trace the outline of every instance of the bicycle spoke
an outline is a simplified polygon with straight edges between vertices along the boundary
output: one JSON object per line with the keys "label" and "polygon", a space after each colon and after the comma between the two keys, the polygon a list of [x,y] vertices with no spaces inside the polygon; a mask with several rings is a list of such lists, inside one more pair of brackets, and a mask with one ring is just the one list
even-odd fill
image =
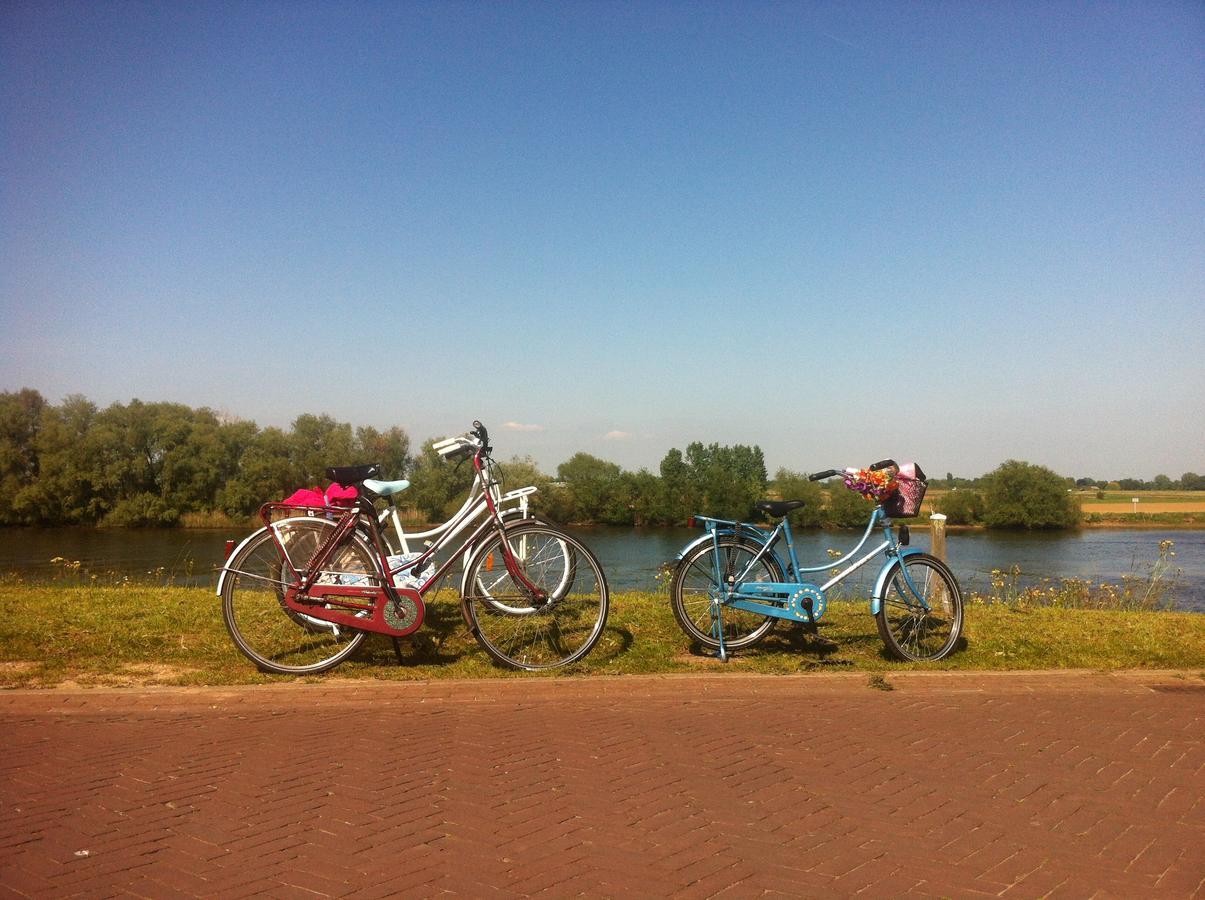
{"label": "bicycle spoke", "polygon": [[503,567],[483,578],[482,571],[503,557],[500,538],[495,537],[476,554],[465,584],[473,590],[464,599],[479,642],[496,660],[512,667],[534,669],[561,666],[584,656],[600,637],[605,623],[608,600],[605,581],[596,560],[576,540],[547,526],[533,525],[518,527],[508,539],[523,579],[537,589],[534,595]]}
{"label": "bicycle spoke", "polygon": [[[671,587],[671,603],[675,617],[685,633],[699,644],[713,649],[719,646],[718,636],[714,633],[713,598],[725,596],[728,576],[747,581],[779,581],[782,577],[775,564],[764,556],[751,566],[761,546],[730,536],[722,536],[716,542],[704,541],[683,557],[676,570]],[[752,644],[764,637],[774,625],[774,619],[760,614],[725,606],[722,617],[725,644],[735,648]]]}
{"label": "bicycle spoke", "polygon": [[[292,610],[285,602],[286,582],[280,578],[285,567],[272,536],[265,531],[231,560],[231,570],[223,589],[223,618],[236,647],[264,670],[287,674],[325,671],[347,657],[363,639],[363,634]],[[307,519],[276,524],[276,531],[294,567],[304,569],[333,526]],[[374,562],[366,547],[354,542],[338,549],[320,580],[325,583],[341,583],[345,580],[377,584]]]}
{"label": "bicycle spoke", "polygon": [[881,636],[891,651],[902,658],[916,660],[932,660],[942,658],[952,650],[961,632],[961,599],[951,575],[930,557],[920,555],[906,558],[889,579],[885,596],[877,619]]}

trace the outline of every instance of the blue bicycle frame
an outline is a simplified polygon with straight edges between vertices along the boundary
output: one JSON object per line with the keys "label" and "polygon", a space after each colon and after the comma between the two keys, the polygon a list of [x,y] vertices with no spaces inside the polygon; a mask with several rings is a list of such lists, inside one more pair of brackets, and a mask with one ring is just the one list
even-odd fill
{"label": "blue bicycle frame", "polygon": [[[788,518],[784,516],[771,532],[747,523],[696,516],[709,533],[691,543],[680,553],[680,559],[701,543],[711,541],[715,551],[712,555],[714,583],[723,587],[712,593],[712,634],[718,640],[721,659],[728,657],[724,645],[723,608],[739,609],[765,616],[813,624],[822,617],[828,605],[827,591],[881,553],[885,558],[870,598],[870,613],[877,616],[884,600],[890,572],[897,561],[924,551],[908,547],[897,539],[889,518],[876,505],[861,539],[855,547],[839,558],[845,560],[857,555],[865,546],[876,526],[882,527],[884,540],[821,584],[804,582],[803,575],[832,571],[835,561],[812,567],[800,566]],[[739,572],[727,573],[720,571],[720,539],[729,536],[745,537],[763,546]],[[759,562],[770,557],[791,580],[782,582],[746,581]],[[904,581],[914,599],[928,612],[929,606],[922,594],[912,582],[906,566],[900,565]],[[785,537],[787,555],[786,564],[775,548],[780,537]]]}

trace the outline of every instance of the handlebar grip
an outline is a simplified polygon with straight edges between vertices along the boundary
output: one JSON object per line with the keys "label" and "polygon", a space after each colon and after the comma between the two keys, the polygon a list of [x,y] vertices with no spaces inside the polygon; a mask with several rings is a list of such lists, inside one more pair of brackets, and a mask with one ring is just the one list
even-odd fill
{"label": "handlebar grip", "polygon": [[868,468],[872,471],[876,471],[887,468],[897,466],[897,463],[891,459],[886,459],[873,464]]}
{"label": "handlebar grip", "polygon": [[838,470],[832,469],[831,469],[815,473],[809,476],[809,481],[819,481],[835,475],[841,474]]}

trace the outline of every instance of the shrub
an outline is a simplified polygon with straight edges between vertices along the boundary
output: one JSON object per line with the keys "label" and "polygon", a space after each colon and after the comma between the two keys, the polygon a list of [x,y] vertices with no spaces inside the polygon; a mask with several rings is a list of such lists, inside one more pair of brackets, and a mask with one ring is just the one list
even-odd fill
{"label": "shrub", "polygon": [[824,524],[829,527],[844,528],[852,528],[865,527],[872,509],[873,505],[860,495],[846,488],[842,482],[834,481],[828,488],[828,502],[824,511]]}
{"label": "shrub", "polygon": [[1008,460],[984,478],[984,521],[989,527],[1039,529],[1070,528],[1078,525],[1082,516],[1078,502],[1065,486],[1065,480],[1047,468],[1015,460]]}
{"label": "shrub", "polygon": [[949,492],[934,502],[934,506],[937,511],[947,516],[948,523],[952,525],[971,525],[980,523],[983,517],[984,509],[984,501],[982,495],[972,490],[955,490]]}
{"label": "shrub", "polygon": [[129,526],[140,527],[173,526],[178,523],[180,516],[179,511],[169,507],[162,497],[147,492],[121,500],[105,517],[102,524],[110,526]]}

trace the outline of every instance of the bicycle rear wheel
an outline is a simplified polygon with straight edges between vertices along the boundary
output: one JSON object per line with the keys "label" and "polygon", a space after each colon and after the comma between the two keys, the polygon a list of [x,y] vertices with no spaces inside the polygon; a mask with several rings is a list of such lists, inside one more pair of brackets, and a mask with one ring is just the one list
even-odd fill
{"label": "bicycle rear wheel", "polygon": [[535,596],[507,570],[501,534],[495,533],[480,542],[466,572],[462,601],[471,632],[490,656],[506,667],[528,670],[550,669],[571,664],[586,656],[602,636],[609,609],[609,590],[601,567],[593,553],[571,535],[548,526],[534,523],[507,527],[505,537],[522,577],[539,591]]}
{"label": "bicycle rear wheel", "polygon": [[[714,543],[708,540],[686,554],[675,571],[671,585],[672,610],[679,625],[690,638],[708,649],[719,650],[719,641],[715,631],[712,597],[723,595],[722,581],[740,575],[763,547],[754,541],[734,536],[722,536]],[[751,646],[765,638],[773,628],[777,620],[772,617],[724,606],[721,610],[725,648],[733,650]],[[772,555],[766,554],[743,580],[747,582],[761,581],[780,582],[785,580],[781,568]]]}
{"label": "bicycle rear wheel", "polygon": [[[237,648],[263,671],[279,674],[314,674],[333,668],[352,654],[364,639],[366,633],[298,613],[285,605],[284,594],[292,577],[267,529],[254,538],[231,559],[222,592],[224,623]],[[337,550],[318,582],[377,585],[381,584],[371,553],[358,537]],[[295,570],[304,569],[333,526],[315,520],[297,519],[274,525]]]}
{"label": "bicycle rear wheel", "polygon": [[876,621],[880,635],[891,655],[905,661],[935,661],[945,658],[954,650],[961,635],[963,620],[963,602],[959,585],[949,568],[937,558],[926,554],[913,554],[896,561],[889,573]]}

